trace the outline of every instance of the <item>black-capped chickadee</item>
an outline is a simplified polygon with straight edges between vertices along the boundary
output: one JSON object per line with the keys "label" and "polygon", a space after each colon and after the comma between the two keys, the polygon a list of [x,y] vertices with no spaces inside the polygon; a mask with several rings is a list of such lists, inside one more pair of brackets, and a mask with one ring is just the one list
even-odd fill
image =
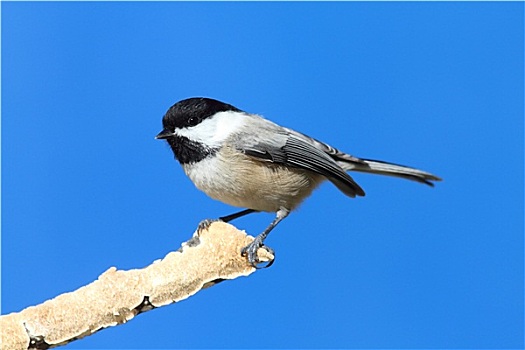
{"label": "black-capped chickadee", "polygon": [[354,171],[394,176],[416,181],[433,186],[432,181],[441,181],[439,177],[417,169],[385,162],[354,157],[298,132],[278,125],[258,115],[247,113],[231,105],[210,98],[189,98],[176,103],[167,111],[162,120],[163,129],[155,138],[166,140],[186,173],[198,189],[215,199],[234,206],[248,209],[219,219],[226,222],[253,212],[276,212],[276,219],[241,252],[254,267],[259,263],[257,253],[270,231],[306,198],[323,180],[328,180],[349,197],[364,196],[365,192],[345,171]]}

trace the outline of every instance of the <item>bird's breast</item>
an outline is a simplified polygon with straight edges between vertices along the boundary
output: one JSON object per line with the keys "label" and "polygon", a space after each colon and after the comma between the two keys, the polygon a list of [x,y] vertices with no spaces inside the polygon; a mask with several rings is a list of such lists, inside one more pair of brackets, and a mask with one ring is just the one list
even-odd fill
{"label": "bird's breast", "polygon": [[320,175],[300,169],[258,160],[227,147],[213,155],[193,164],[183,164],[184,171],[193,182],[195,186],[212,198],[234,206],[253,209],[260,211],[275,212],[282,207],[292,210],[300,204],[318,185],[324,179]]}

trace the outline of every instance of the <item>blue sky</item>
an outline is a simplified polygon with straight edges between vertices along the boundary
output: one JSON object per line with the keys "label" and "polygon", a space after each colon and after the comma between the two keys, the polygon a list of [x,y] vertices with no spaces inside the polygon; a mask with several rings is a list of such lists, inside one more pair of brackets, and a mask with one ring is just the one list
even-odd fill
{"label": "blue sky", "polygon": [[[318,138],[354,155],[415,166],[445,178],[433,189],[412,182],[364,174],[353,176],[368,194],[365,198],[349,199],[328,182],[273,231],[266,243],[277,251],[277,261],[270,269],[208,289],[183,302],[143,314],[129,323],[70,344],[67,348],[514,348],[523,347],[523,126],[523,3],[99,3],[2,3],[2,313],[17,311],[89,283],[112,265],[124,269],[144,267],[189,239],[200,220],[230,214],[237,209],[205,197],[187,179],[165,143],[155,140],[164,112],[178,100],[193,96],[213,97]],[[272,220],[273,214],[256,214],[236,221],[234,225],[256,235]]]}

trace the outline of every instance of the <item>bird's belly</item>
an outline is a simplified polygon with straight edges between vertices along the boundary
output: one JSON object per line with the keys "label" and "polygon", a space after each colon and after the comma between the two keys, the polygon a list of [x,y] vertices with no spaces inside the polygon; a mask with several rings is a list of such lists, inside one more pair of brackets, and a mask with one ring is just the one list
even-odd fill
{"label": "bird's belly", "polygon": [[320,175],[307,171],[295,168],[291,168],[280,165],[254,160],[242,154],[224,157],[219,156],[207,158],[195,164],[188,164],[183,166],[185,172],[199,189],[215,199],[234,206],[253,209],[260,211],[275,212],[282,207],[292,210],[300,204],[317,186],[324,179]]}

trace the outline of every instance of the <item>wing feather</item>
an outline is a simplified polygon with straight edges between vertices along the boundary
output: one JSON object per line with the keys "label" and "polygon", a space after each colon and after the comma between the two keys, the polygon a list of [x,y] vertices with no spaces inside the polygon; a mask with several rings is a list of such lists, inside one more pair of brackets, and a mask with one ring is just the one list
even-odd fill
{"label": "wing feather", "polygon": [[364,192],[360,186],[323,150],[319,148],[307,138],[298,133],[290,133],[279,146],[269,144],[258,144],[251,147],[246,147],[242,149],[243,153],[261,160],[291,166],[308,170],[324,176],[338,187],[342,191],[349,196],[354,197],[357,195],[364,196]]}

